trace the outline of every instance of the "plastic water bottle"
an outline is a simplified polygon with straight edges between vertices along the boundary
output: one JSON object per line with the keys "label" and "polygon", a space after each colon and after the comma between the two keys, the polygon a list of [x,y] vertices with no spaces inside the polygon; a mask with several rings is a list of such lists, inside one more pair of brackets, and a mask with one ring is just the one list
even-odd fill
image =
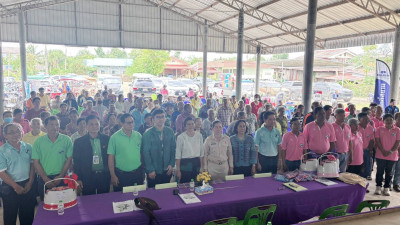
{"label": "plastic water bottle", "polygon": [[138,196],[139,192],[138,194],[139,191],[137,185],[137,183],[135,183],[133,189],[133,194],[134,196]]}
{"label": "plastic water bottle", "polygon": [[195,187],[194,181],[195,180],[191,179],[190,184],[190,191],[194,191],[194,185]]}
{"label": "plastic water bottle", "polygon": [[62,200],[60,200],[58,204],[58,215],[63,215],[64,213],[64,205]]}

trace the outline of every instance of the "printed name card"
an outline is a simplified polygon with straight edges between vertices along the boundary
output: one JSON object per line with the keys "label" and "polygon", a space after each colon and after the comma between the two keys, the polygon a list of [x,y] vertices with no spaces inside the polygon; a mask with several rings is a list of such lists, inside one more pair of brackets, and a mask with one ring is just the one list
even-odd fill
{"label": "printed name card", "polygon": [[244,174],[239,174],[237,175],[231,175],[225,176],[225,180],[227,181],[234,180],[240,180],[244,179]]}
{"label": "printed name card", "polygon": [[159,184],[155,185],[155,189],[158,190],[162,189],[175,188],[177,187],[177,182],[171,182],[173,183],[169,183]]}

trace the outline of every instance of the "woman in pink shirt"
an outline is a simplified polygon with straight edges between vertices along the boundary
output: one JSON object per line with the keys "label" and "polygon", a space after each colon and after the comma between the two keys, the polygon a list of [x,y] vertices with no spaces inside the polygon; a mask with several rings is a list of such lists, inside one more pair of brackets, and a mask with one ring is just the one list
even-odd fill
{"label": "woman in pink shirt", "polygon": [[358,130],[358,120],[354,118],[353,118],[348,121],[348,123],[351,129],[351,141],[349,155],[347,172],[353,173],[359,175],[361,175],[361,170],[363,162],[363,140],[362,135]]}
{"label": "woman in pink shirt", "polygon": [[[378,127],[375,134],[377,150],[376,148],[376,160],[377,164],[376,181],[376,189],[375,194],[378,195],[382,194],[386,196],[390,196],[390,192],[389,188],[392,177],[393,167],[398,160],[398,155],[400,140],[400,129],[393,125],[393,115],[389,114],[385,114],[383,119],[385,126],[383,127]],[[385,178],[384,189],[382,193],[382,188],[383,176],[385,173]]]}
{"label": "woman in pink shirt", "polygon": [[382,127],[384,126],[384,122],[382,118],[383,110],[381,106],[377,106],[376,109],[375,117],[372,117],[371,120],[373,123],[375,128]]}
{"label": "woman in pink shirt", "polygon": [[301,158],[302,154],[306,153],[307,146],[306,141],[302,132],[300,132],[301,125],[299,119],[295,117],[290,120],[291,128],[291,132],[284,134],[281,147],[282,147],[281,155],[284,163],[284,168],[290,171],[295,171],[293,170],[299,169],[301,162]]}

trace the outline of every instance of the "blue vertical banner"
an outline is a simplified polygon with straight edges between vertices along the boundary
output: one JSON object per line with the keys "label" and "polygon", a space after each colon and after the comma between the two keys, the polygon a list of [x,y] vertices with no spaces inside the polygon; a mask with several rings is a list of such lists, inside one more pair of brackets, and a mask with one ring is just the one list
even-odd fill
{"label": "blue vertical banner", "polygon": [[376,78],[375,85],[374,102],[381,106],[382,106],[384,110],[389,104],[390,92],[390,79],[391,73],[389,68],[387,64],[384,62],[380,60],[376,60]]}

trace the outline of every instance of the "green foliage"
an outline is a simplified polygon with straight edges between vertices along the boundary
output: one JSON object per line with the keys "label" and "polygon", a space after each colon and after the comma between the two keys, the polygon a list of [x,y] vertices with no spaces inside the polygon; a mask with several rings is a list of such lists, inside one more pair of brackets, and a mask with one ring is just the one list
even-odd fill
{"label": "green foliage", "polygon": [[105,55],[105,58],[127,58],[127,54],[125,50],[116,48],[112,48],[110,52]]}
{"label": "green foliage", "polygon": [[[374,93],[375,83],[375,77],[373,76],[366,76],[363,81],[359,82],[345,81],[343,86],[353,91],[353,95],[356,97],[361,97],[366,98],[371,92],[372,94]],[[341,82],[338,83],[341,84]]]}
{"label": "green foliage", "polygon": [[186,58],[185,57],[184,61],[189,64],[192,65],[196,63],[204,61],[203,60],[203,58],[201,57],[190,56]]}
{"label": "green foliage", "polygon": [[85,62],[86,60],[95,58],[95,55],[92,55],[89,50],[83,49],[85,50],[80,50],[75,57],[68,57],[67,60],[67,68],[69,73],[73,73],[83,75],[90,74],[97,70],[96,69],[91,67],[86,66]]}
{"label": "green foliage", "polygon": [[368,75],[370,73],[375,71],[376,67],[376,59],[378,59],[382,60],[387,63],[390,68],[393,59],[392,58],[392,52],[391,47],[387,45],[383,45],[378,48],[376,45],[371,45],[369,46],[365,46],[363,47],[364,53],[362,54],[356,55],[356,56],[352,58],[351,63],[353,63],[356,68],[362,68],[363,70],[364,75]]}
{"label": "green foliage", "polygon": [[154,75],[158,75],[162,73],[165,67],[165,62],[169,60],[170,59],[170,55],[168,51],[153,50],[149,50],[147,49],[145,50],[134,50],[130,53],[130,57],[134,58],[133,63],[130,67],[128,67],[125,73],[130,76],[134,73],[146,73]]}
{"label": "green foliage", "polygon": [[106,54],[105,53],[103,49],[104,48],[99,47],[97,48],[95,48],[95,52],[97,57],[102,58],[104,58]]}
{"label": "green foliage", "polygon": [[289,56],[288,53],[285,53],[281,54],[274,54],[271,58],[270,60],[273,61],[273,60],[277,60],[288,59]]}

